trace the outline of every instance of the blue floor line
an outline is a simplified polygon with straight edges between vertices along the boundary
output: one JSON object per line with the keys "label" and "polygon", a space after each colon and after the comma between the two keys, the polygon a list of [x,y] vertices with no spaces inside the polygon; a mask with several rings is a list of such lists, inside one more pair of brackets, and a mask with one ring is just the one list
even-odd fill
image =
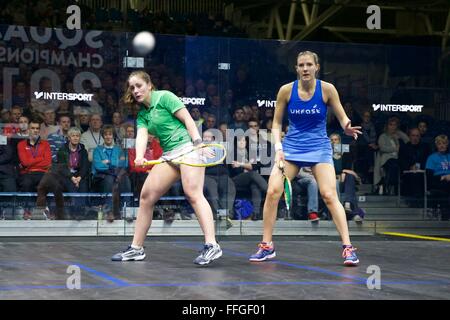
{"label": "blue floor line", "polygon": [[[0,291],[6,291],[23,290],[44,289],[64,289],[72,291],[76,291],[78,289],[71,289],[73,290],[68,289],[66,285],[13,285],[9,286],[0,286]],[[81,285],[81,289],[103,288],[117,288],[117,286],[115,285]]]}
{"label": "blue floor line", "polygon": [[94,269],[78,263],[64,262],[68,265],[77,265],[81,269],[91,273],[105,280],[113,282],[115,285],[120,286],[127,286],[129,283],[125,281],[115,278],[107,274]]}

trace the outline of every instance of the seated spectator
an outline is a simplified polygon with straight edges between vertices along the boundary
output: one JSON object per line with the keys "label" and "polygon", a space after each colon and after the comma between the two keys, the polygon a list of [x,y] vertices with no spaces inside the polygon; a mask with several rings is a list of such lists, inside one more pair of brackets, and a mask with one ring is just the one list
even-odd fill
{"label": "seated spectator", "polygon": [[[311,167],[302,167],[299,171],[297,178],[296,183],[293,184],[293,199],[296,199],[295,195],[302,193],[307,192],[307,208],[308,220],[312,222],[321,220],[320,219],[318,214],[319,210],[319,203],[318,199],[319,195],[318,190],[318,186],[313,174]],[[299,204],[296,205],[299,206]]]}
{"label": "seated spectator", "polygon": [[[407,144],[401,145],[399,153],[399,160],[402,177],[401,185],[402,195],[408,197],[408,202],[412,205],[416,205],[423,206],[422,202],[424,193],[424,186],[422,174],[414,171],[421,170],[425,170],[425,167],[427,159],[431,153],[429,145],[421,141],[421,136],[419,131],[416,127],[409,130],[409,137],[410,141]],[[410,171],[407,173],[402,173],[405,171]]]}
{"label": "seated spectator", "polygon": [[56,115],[55,110],[51,109],[48,105],[45,110],[43,112],[43,123],[41,124],[40,135],[41,139],[46,140],[47,140],[48,135],[55,132],[59,129],[59,127],[56,122]]}
{"label": "seated spectator", "polygon": [[22,109],[19,105],[15,105],[11,107],[10,112],[10,123],[5,124],[3,128],[3,134],[8,137],[10,137],[16,134],[20,131],[19,126],[19,120],[22,115]]}
{"label": "seated spectator", "polygon": [[122,142],[125,137],[125,130],[124,126],[123,117],[121,113],[117,111],[114,111],[112,115],[112,124],[114,128],[114,142],[116,145],[123,146]]}
{"label": "seated spectator", "polygon": [[268,185],[265,179],[255,170],[254,166],[257,162],[257,159],[248,159],[249,154],[247,148],[247,141],[245,136],[237,137],[237,141],[235,145],[234,155],[234,159],[231,164],[230,175],[235,185],[237,198],[242,193],[249,190],[251,191],[251,199],[253,206],[252,220],[262,220],[261,210],[262,204],[261,202],[265,195]]}
{"label": "seated spectator", "polygon": [[371,114],[369,111],[365,111],[363,114],[361,126],[362,135],[357,139],[357,158],[355,162],[355,171],[361,175],[362,180],[366,183],[372,181],[373,176],[375,151],[378,150],[377,139],[377,135],[375,127],[371,119]]}
{"label": "seated spectator", "polygon": [[447,135],[440,135],[435,138],[436,151],[428,157],[426,164],[427,176],[429,189],[432,194],[432,199],[435,204],[440,206],[441,212],[441,220],[446,221],[450,220],[450,153],[448,147],[449,143]]}
{"label": "seated spectator", "polygon": [[134,125],[130,123],[126,123],[124,126],[125,136],[126,139],[135,139],[136,137],[135,131],[135,127]]}
{"label": "seated spectator", "polygon": [[79,127],[82,133],[82,134],[88,130],[90,126],[90,113],[87,109],[78,107],[76,111],[74,111],[75,119],[75,126]]}
{"label": "seated spectator", "polygon": [[0,122],[4,124],[10,123],[10,110],[6,109],[2,109],[1,112],[1,117]]}
{"label": "seated spectator", "polygon": [[73,118],[74,114],[73,113],[73,108],[71,104],[66,100],[61,100],[58,108],[56,111],[56,117],[59,119],[62,115],[70,117],[68,118]]}
{"label": "seated spectator", "polygon": [[55,132],[48,135],[47,140],[50,144],[52,155],[52,162],[57,162],[57,154],[59,149],[68,142],[68,131],[71,125],[71,120],[69,116],[63,115],[58,119],[58,123],[59,129]]}
{"label": "seated spectator", "polygon": [[426,121],[422,120],[418,122],[417,127],[421,136],[421,141],[426,144],[427,144],[431,147],[433,144],[433,137],[430,133],[428,129],[428,124]]}
{"label": "seated spectator", "polygon": [[341,202],[343,203],[346,215],[348,220],[353,220],[357,222],[361,222],[364,216],[364,212],[359,208],[358,201],[356,194],[356,184],[361,182],[361,180],[357,173],[352,170],[352,164],[350,152],[343,152],[343,148],[341,142],[340,135],[331,133],[330,138],[333,149],[333,159],[336,175],[336,186],[338,195],[341,195]]}
{"label": "seated spectator", "polygon": [[96,147],[93,153],[92,169],[93,179],[93,185],[97,192],[112,193],[112,207],[110,204],[111,202],[109,197],[108,199],[108,205],[106,206],[107,220],[111,222],[120,217],[120,194],[123,192],[131,192],[131,187],[127,172],[128,162],[127,157],[121,147],[114,145],[114,128],[110,125],[105,125],[102,131],[102,137],[105,143]]}
{"label": "seated spectator", "polygon": [[[229,176],[228,168],[225,164],[222,164],[211,167],[207,167],[205,171],[205,178],[204,187],[207,198],[212,208],[214,219],[216,219],[218,211],[222,209],[227,211],[228,218],[233,219],[234,217],[234,202],[236,194],[235,186],[233,181]],[[211,130],[203,131],[203,141],[206,143],[213,143],[215,139]]]}
{"label": "seated spectator", "polygon": [[93,160],[93,153],[97,146],[103,145],[104,141],[102,136],[101,129],[103,124],[102,119],[100,114],[95,114],[90,115],[89,125],[89,129],[81,134],[81,142],[85,147],[88,152],[88,157],[90,162],[94,161]]}
{"label": "seated spectator", "polygon": [[398,191],[399,161],[398,160],[400,144],[409,142],[409,139],[407,135],[399,129],[399,120],[395,117],[388,118],[388,120],[383,133],[380,136],[378,140],[379,152],[375,160],[374,177],[374,184],[377,185],[379,194],[396,195]]}
{"label": "seated spectator", "polygon": [[[82,144],[80,144],[81,132],[79,128],[75,127],[71,127],[67,132],[68,142],[58,149],[56,160],[49,172],[44,175],[37,187],[37,191],[38,195],[36,203],[36,210],[42,212],[48,213],[48,209],[46,206],[46,196],[49,192],[53,192],[55,197],[56,211],[55,219],[67,219],[69,216],[64,208],[64,203],[63,192],[80,193],[84,193],[88,192],[89,169],[89,164],[87,152]],[[83,199],[76,198],[75,203],[75,207],[80,208],[86,207]]]}
{"label": "seated spectator", "polygon": [[200,109],[198,106],[192,106],[189,108],[189,112],[195,123],[197,128],[199,131],[199,133],[202,133],[204,130],[204,124],[205,120],[202,117]]}
{"label": "seated spectator", "polygon": [[0,192],[16,192],[16,181],[14,165],[13,166],[14,160],[14,152],[12,144],[10,143],[4,145],[0,145]]}
{"label": "seated spectator", "polygon": [[206,120],[205,127],[206,131],[208,129],[213,129],[217,128],[217,124],[216,117],[214,114],[209,114]]}
{"label": "seated spectator", "polygon": [[236,107],[234,111],[233,116],[234,121],[232,121],[229,125],[229,129],[234,129],[232,130],[241,129],[245,132],[248,128],[247,122],[245,120],[245,116],[244,109],[241,107]]}
{"label": "seated spectator", "polygon": [[[136,149],[131,147],[128,151],[128,162],[132,189],[135,197],[139,197],[143,185],[148,175],[148,173],[152,168],[154,166],[147,166],[143,167],[135,165],[134,161],[136,158]],[[159,159],[162,155],[163,151],[157,139],[150,135],[149,136],[147,146],[144,156],[145,159],[150,160],[154,160]]]}
{"label": "seated spectator", "polygon": [[[20,174],[18,180],[19,190],[22,192],[37,192],[37,186],[41,180],[44,174],[48,172],[51,166],[51,151],[49,143],[46,141],[41,139],[39,135],[41,126],[41,119],[33,119],[30,123],[29,128],[30,134],[28,139],[20,141],[17,146],[19,162],[19,168]],[[24,219],[31,219],[31,213],[28,208],[24,214]],[[39,219],[43,217],[35,217]]]}
{"label": "seated spectator", "polygon": [[[13,163],[16,163],[14,158],[15,156],[13,148],[12,143],[8,143],[0,146],[0,192],[16,192],[16,179],[15,168]],[[0,197],[0,219],[5,219],[6,213],[5,215],[7,205],[3,206],[3,204],[8,202],[8,197]]]}
{"label": "seated spectator", "polygon": [[21,116],[19,119],[19,124],[18,122],[19,127],[19,131],[17,133],[16,131],[16,136],[19,137],[25,138],[29,136],[29,118],[25,116]]}
{"label": "seated spectator", "polygon": [[266,130],[260,130],[259,121],[253,117],[248,123],[249,128],[248,132],[249,152],[249,157],[253,157],[257,160],[254,166],[254,170],[256,171],[264,177],[269,176],[272,168],[272,155],[275,153],[272,144],[269,140],[269,136]]}

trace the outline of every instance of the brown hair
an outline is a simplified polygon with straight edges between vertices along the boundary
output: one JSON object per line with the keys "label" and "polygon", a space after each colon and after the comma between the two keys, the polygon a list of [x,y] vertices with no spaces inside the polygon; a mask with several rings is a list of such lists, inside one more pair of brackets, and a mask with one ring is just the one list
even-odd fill
{"label": "brown hair", "polygon": [[299,57],[304,55],[308,55],[312,56],[315,63],[315,64],[319,64],[319,59],[318,55],[314,52],[310,51],[303,51],[298,54],[297,59],[297,61]]}
{"label": "brown hair", "polygon": [[111,125],[108,124],[104,126],[103,127],[101,131],[101,134],[104,139],[105,134],[109,132],[110,133],[114,135],[114,127]]}
{"label": "brown hair", "polygon": [[304,51],[300,52],[297,56],[297,59],[295,65],[297,68],[297,62],[299,58],[300,57],[304,55],[308,55],[313,57],[314,62],[318,67],[318,69],[315,75],[317,78],[320,68],[319,62],[319,58],[318,55],[314,52],[310,51],[306,50],[308,51]]}
{"label": "brown hair", "polygon": [[142,70],[137,70],[139,71],[134,71],[129,75],[125,85],[125,93],[122,99],[125,104],[129,105],[133,105],[135,104],[135,100],[129,87],[129,79],[135,76],[140,78],[146,82],[146,83],[151,85],[151,91],[156,90],[156,89],[152,82],[149,74]]}

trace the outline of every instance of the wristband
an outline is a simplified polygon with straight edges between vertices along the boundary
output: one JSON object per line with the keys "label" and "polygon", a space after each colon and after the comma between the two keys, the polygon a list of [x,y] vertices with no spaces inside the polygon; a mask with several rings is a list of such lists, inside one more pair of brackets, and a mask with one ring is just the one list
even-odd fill
{"label": "wristband", "polygon": [[198,138],[200,139],[196,139],[193,143],[194,146],[197,146],[203,142],[202,139]]}
{"label": "wristband", "polygon": [[282,151],[283,149],[282,144],[283,143],[279,142],[277,143],[276,143],[274,147],[275,149],[275,151]]}

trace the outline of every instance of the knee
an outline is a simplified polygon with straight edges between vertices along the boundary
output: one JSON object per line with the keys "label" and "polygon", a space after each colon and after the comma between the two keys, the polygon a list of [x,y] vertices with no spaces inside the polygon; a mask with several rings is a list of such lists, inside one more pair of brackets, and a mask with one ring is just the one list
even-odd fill
{"label": "knee", "polygon": [[140,206],[143,206],[149,208],[153,207],[158,200],[156,197],[156,195],[151,192],[141,192],[140,199]]}
{"label": "knee", "polygon": [[269,200],[278,201],[281,196],[283,192],[283,189],[281,188],[270,186],[269,186],[267,191],[266,196]]}
{"label": "knee", "polygon": [[202,193],[194,189],[190,189],[189,191],[185,190],[184,189],[184,194],[187,201],[191,204],[193,204],[200,200]]}
{"label": "knee", "polygon": [[332,202],[337,200],[337,194],[335,190],[328,189],[330,190],[325,190],[321,191],[321,196],[323,200],[326,204],[328,204],[332,203]]}

